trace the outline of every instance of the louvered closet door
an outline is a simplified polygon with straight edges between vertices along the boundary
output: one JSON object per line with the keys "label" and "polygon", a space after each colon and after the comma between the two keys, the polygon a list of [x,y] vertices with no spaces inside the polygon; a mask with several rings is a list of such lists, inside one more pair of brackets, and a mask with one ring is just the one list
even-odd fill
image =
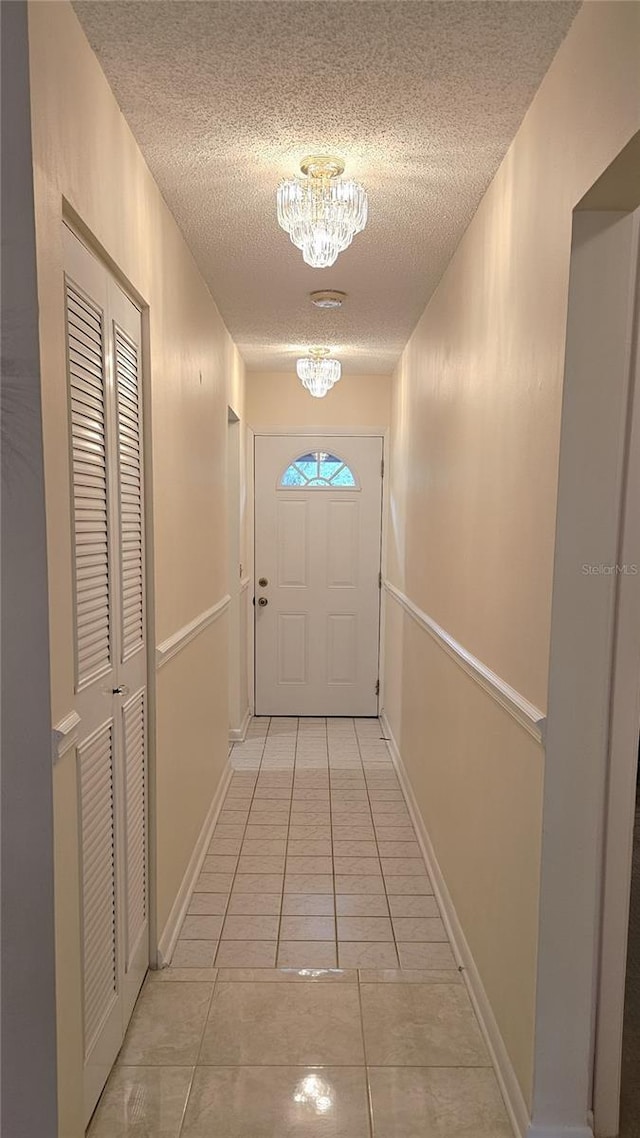
{"label": "louvered closet door", "polygon": [[145,638],[142,383],[140,343],[140,313],[114,282],[110,282],[110,307],[113,359],[115,439],[116,443],[113,464],[114,497],[116,501],[117,524],[115,535],[117,570],[115,589],[117,596],[117,662],[119,686],[123,688],[119,709],[119,729],[122,760],[122,832],[123,836],[122,879],[122,940],[125,1022],[129,1018],[148,965],[147,861],[146,676],[146,647]]}
{"label": "louvered closet door", "polygon": [[140,314],[106,270],[65,226],[65,297],[70,428],[76,709],[81,720],[77,755],[82,923],[85,1113],[89,1119],[121,1044],[131,1011],[148,965],[146,704]]}

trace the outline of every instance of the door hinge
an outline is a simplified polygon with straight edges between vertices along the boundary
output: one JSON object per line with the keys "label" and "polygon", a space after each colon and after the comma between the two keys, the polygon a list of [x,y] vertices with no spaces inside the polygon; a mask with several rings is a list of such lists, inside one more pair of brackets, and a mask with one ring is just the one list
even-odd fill
{"label": "door hinge", "polygon": [[375,689],[375,694],[379,696],[380,690],[380,681],[379,678],[376,682]]}

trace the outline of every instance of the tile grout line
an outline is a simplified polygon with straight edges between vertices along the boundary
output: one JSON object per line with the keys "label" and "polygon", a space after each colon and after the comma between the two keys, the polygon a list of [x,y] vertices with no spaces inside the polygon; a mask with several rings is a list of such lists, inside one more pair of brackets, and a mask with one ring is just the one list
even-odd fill
{"label": "tile grout line", "polygon": [[[365,769],[364,776],[367,799],[369,807],[374,838],[384,890],[384,896],[386,904],[388,917],[391,928],[394,948],[396,955],[398,968],[400,968],[400,956],[395,933],[395,928],[392,919],[386,878],[384,875],[380,851],[369,786]],[[362,753],[360,743],[360,738],[358,735],[358,749],[362,762]]]}
{"label": "tile grout line", "polygon": [[367,1099],[368,1121],[370,1136],[373,1138],[374,1130],[373,1107],[372,1097],[369,1074],[369,1069],[367,1053],[361,985],[361,968],[356,968],[356,977],[360,1018],[360,1023],[362,1038],[364,1065],[364,1072],[366,1087]]}
{"label": "tile grout line", "polygon": [[207,1011],[205,1016],[195,1061],[193,1065],[191,1077],[189,1081],[189,1086],[177,1136],[177,1138],[181,1138],[183,1131],[188,1108],[192,1093],[196,1072],[198,1068],[207,1026],[212,1006],[218,979],[217,971],[213,980],[211,994],[207,1007]]}
{"label": "tile grout line", "polygon": [[291,818],[296,769],[300,718],[296,717],[296,734],[294,750],[292,777],[287,826],[287,834],[285,840],[285,849],[282,884],[282,888],[280,900],[280,908],[276,938],[276,951],[274,965],[277,969],[279,959],[281,935],[287,872],[289,839],[291,827]]}
{"label": "tile grout line", "polygon": [[326,716],[324,720],[328,786],[329,814],[330,842],[331,848],[332,870],[333,898],[334,932],[334,938],[336,954],[336,968],[340,968],[337,914],[337,887],[336,882],[335,859],[333,813],[332,797],[333,791],[333,785],[328,724],[328,720]]}
{"label": "tile grout line", "polygon": [[[355,720],[352,716],[349,721],[351,725],[351,730],[357,749],[359,766],[358,771],[364,780],[365,777],[359,745]],[[335,857],[334,860],[334,889],[336,916],[336,938],[338,967],[341,967],[340,958],[340,943],[338,931],[337,898],[337,885],[335,879]],[[333,843],[334,841],[333,832],[333,824],[332,827],[332,855],[334,851]],[[333,783],[331,782],[330,794],[332,793]],[[344,770],[347,771],[352,768],[345,767]],[[343,784],[343,789],[346,785],[347,784]]]}

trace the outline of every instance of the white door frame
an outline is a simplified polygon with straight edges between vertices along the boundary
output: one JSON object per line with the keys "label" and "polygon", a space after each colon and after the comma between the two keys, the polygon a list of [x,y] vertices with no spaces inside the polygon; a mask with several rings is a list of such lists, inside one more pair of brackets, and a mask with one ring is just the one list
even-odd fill
{"label": "white door frame", "polygon": [[[550,652],[550,667],[543,810],[534,1082],[530,1138],[554,1138],[561,1134],[587,1138],[592,1134],[593,1072],[599,966],[611,708],[614,655],[616,618],[623,595],[614,571],[599,568],[618,564],[621,556],[621,528],[630,423],[629,412],[637,294],[638,214],[590,210],[574,214],[561,438]],[[607,858],[619,839],[620,817],[608,830]],[[612,763],[626,763],[628,779],[631,757],[613,754]],[[600,1003],[598,1014],[600,1029],[608,1013]],[[615,933],[608,924],[601,946]],[[618,885],[618,903],[627,887]]]}
{"label": "white door frame", "polygon": [[627,459],[618,563],[624,570],[616,579],[617,589],[612,680],[607,799],[605,821],[600,970],[596,1004],[593,1105],[596,1138],[611,1138],[618,1132],[627,951],[636,797],[638,732],[640,728],[640,338],[636,313],[635,358],[632,362]]}
{"label": "white door frame", "polygon": [[[254,439],[258,436],[315,436],[325,434],[329,436],[381,437],[384,471],[382,482],[381,542],[381,569],[383,580],[386,576],[388,522],[389,516],[389,427],[330,426],[319,428],[313,425],[304,426],[260,427],[248,428],[248,484],[251,488],[251,515],[249,519],[249,528],[251,547],[248,551],[249,561],[255,582],[255,500]],[[386,596],[381,588],[379,631],[379,687],[378,708],[384,707],[384,658],[386,619]],[[248,623],[248,646],[250,709],[255,713],[255,622],[252,618]]]}
{"label": "white door frame", "polygon": [[255,714],[255,630],[253,589],[255,552],[255,475],[254,471],[255,433],[253,429],[247,426],[246,431],[247,444],[246,449],[247,520],[246,539],[246,559],[251,572],[242,579],[244,603],[247,608],[246,632],[248,707],[250,715]]}
{"label": "white door frame", "polygon": [[227,448],[226,483],[228,585],[227,590],[230,597],[228,612],[228,701],[229,739],[240,739],[242,735],[242,711],[240,707],[240,638],[241,622],[240,615],[241,593],[239,568],[240,562],[240,437],[241,423],[239,415],[228,405],[226,442]]}

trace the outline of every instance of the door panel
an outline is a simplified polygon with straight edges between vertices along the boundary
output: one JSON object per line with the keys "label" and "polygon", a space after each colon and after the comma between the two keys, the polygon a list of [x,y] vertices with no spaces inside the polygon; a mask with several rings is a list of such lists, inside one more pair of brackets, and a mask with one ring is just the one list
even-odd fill
{"label": "door panel", "polygon": [[127,758],[125,788],[125,829],[126,851],[125,865],[126,887],[125,969],[133,963],[137,946],[146,924],[147,914],[146,820],[145,717],[144,691],[140,690],[122,708],[124,750]]}
{"label": "door panel", "polygon": [[98,1099],[122,1040],[121,987],[117,930],[116,795],[114,760],[115,739],[113,721],[109,720],[78,746],[78,766],[81,833],[81,866],[85,1098]]}
{"label": "door panel", "polygon": [[357,680],[356,662],[357,658],[357,616],[354,612],[347,614],[329,614],[327,618],[327,684],[355,684]]}
{"label": "door panel", "polygon": [[278,523],[277,532],[277,558],[278,570],[277,577],[278,585],[282,587],[306,587],[308,583],[308,558],[307,503],[303,501],[281,500],[277,502]]}
{"label": "door panel", "polygon": [[140,415],[140,390],[137,347],[116,324],[115,327],[115,364],[118,429],[119,491],[121,552],[120,563],[122,596],[121,663],[125,662],[134,652],[144,649],[144,602],[141,428]]}
{"label": "door panel", "polygon": [[112,667],[110,570],[107,467],[106,381],[105,373],[104,311],[68,280],[66,286],[67,341],[72,459],[72,502],[75,556],[75,597],[76,689],[80,690],[110,672]]}
{"label": "door panel", "polygon": [[142,422],[140,351],[141,333],[140,313],[105,269],[65,226],[65,284],[73,544],[76,681],[75,709],[80,717],[80,740],[77,752],[81,846],[85,1079],[85,1114],[88,1121],[120,1047],[135,999],[148,965],[147,862],[146,690]]}
{"label": "door panel", "polygon": [[121,863],[122,1013],[125,1030],[148,966],[147,857],[147,823],[146,634],[144,544],[143,428],[140,313],[113,281],[109,297],[113,348],[115,448],[113,471],[117,516],[114,537],[118,570],[118,686],[122,689],[119,725],[122,795],[121,818]]}
{"label": "door panel", "polygon": [[279,684],[303,684],[307,682],[308,639],[307,634],[307,615],[302,613],[279,613],[278,618],[278,667],[277,672]]}
{"label": "door panel", "polygon": [[358,561],[359,509],[357,501],[338,501],[328,502],[328,519],[327,584],[329,588],[358,588]]}
{"label": "door panel", "polygon": [[376,715],[378,666],[382,438],[360,437],[309,437],[269,436],[255,439],[256,533],[255,579],[266,578],[267,586],[257,586],[255,618],[256,630],[256,713],[278,715]]}
{"label": "door panel", "polygon": [[114,754],[113,724],[110,720],[78,748],[82,829],[82,873],[84,954],[86,963],[84,980],[85,1048],[87,1054],[91,1051],[102,1023],[111,1010],[118,993],[116,939],[115,820]]}

